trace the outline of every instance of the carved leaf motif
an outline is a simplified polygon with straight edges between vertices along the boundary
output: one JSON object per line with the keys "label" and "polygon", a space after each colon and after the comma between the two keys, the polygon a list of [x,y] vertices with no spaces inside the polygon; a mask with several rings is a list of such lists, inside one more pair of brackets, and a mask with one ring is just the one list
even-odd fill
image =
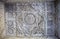
{"label": "carved leaf motif", "polygon": [[[16,31],[15,34],[17,34],[17,36],[24,35],[24,36],[33,36],[33,35],[38,35],[39,34],[39,35],[44,33],[44,29],[42,28],[43,27],[44,18],[43,15],[41,15],[42,14],[42,11],[41,11],[42,7],[39,4],[36,4],[32,7],[39,11],[40,9],[41,13],[36,11],[34,9],[32,9],[30,5],[21,5],[20,7],[19,5],[16,5],[17,6],[17,9],[15,15],[13,15],[14,8],[13,11],[11,13],[10,10],[6,12],[8,12],[8,15],[7,15],[7,23],[9,23],[9,24],[7,24],[8,29],[7,30],[9,31],[7,33],[13,33],[14,34],[14,31],[15,29],[14,29],[15,24],[14,23],[16,23],[16,27],[15,28],[16,28]],[[15,16],[15,18],[11,18]],[[40,15],[38,13],[40,13]],[[8,22],[9,20],[10,22]],[[38,8],[38,7],[40,7]],[[16,19],[14,20],[14,19]],[[42,4],[41,5],[42,5]],[[11,8],[11,7],[10,7]],[[41,8],[41,9],[40,8]],[[10,12],[10,13],[9,13]],[[9,19],[8,19],[9,18]],[[11,34],[10,35],[11,35]]]}

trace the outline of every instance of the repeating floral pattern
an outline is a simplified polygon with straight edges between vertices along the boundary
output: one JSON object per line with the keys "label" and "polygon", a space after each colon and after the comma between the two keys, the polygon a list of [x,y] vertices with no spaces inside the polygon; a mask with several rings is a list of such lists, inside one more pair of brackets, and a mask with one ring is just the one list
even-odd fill
{"label": "repeating floral pattern", "polygon": [[[43,36],[45,34],[46,30],[45,25],[43,24],[47,23],[45,21],[45,15],[46,13],[47,15],[46,10],[49,11],[46,9],[45,11],[45,6],[46,8],[45,3],[29,3],[31,4],[27,3],[17,3],[15,4],[7,4],[6,7],[6,14],[5,12],[6,18],[6,35],[15,36],[28,36],[26,37],[33,36]],[[47,6],[48,6],[48,5],[47,4]]]}

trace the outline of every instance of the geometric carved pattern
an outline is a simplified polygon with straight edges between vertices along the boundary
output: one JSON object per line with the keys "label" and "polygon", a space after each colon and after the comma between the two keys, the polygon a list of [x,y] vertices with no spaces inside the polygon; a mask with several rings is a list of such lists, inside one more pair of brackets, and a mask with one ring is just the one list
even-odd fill
{"label": "geometric carved pattern", "polygon": [[[13,5],[9,5],[8,8],[6,7],[7,9],[10,9],[10,10],[7,11],[7,10],[5,14],[6,15],[6,34],[11,36],[41,36],[41,35],[44,35],[44,17],[42,12],[44,12],[44,11],[41,11],[42,7],[41,7],[41,9],[39,9],[39,10],[35,11],[35,9],[32,7],[32,5],[29,6],[29,5],[21,5],[19,6],[19,5],[15,5],[15,7],[18,7],[14,9]],[[14,12],[15,9],[17,10]],[[12,9],[10,9],[12,7]],[[40,12],[42,13],[40,14]],[[21,6],[23,6],[21,7]],[[39,11],[40,10],[40,12]],[[43,5],[44,6],[44,5]],[[10,7],[11,6],[11,7]],[[38,6],[37,6],[38,7]],[[44,8],[43,8],[44,9]]]}

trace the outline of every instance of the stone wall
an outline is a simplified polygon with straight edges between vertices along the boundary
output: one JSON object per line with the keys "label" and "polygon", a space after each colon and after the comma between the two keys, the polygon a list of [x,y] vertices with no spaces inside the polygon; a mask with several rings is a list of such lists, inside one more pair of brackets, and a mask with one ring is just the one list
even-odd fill
{"label": "stone wall", "polygon": [[3,35],[5,27],[4,22],[4,3],[1,3],[0,1],[0,39],[2,39],[3,36],[4,38],[4,33]]}

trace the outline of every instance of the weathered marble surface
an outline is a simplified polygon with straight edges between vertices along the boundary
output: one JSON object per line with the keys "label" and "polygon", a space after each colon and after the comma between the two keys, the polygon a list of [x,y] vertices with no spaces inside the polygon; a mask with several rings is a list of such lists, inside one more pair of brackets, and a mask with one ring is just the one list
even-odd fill
{"label": "weathered marble surface", "polygon": [[[6,29],[4,30],[3,35],[7,37],[6,39],[20,39],[20,38],[17,37],[34,37],[34,38],[21,38],[21,39],[37,39],[38,36],[38,39],[45,39],[46,38],[46,39],[55,39],[55,38],[51,38],[49,37],[49,38],[46,38],[46,37],[41,37],[41,38],[39,38],[39,36],[44,36],[44,35],[54,35],[54,21],[53,21],[55,19],[53,18],[53,14],[54,14],[54,6],[52,2],[44,2],[44,3],[16,3],[16,4],[7,4],[5,5],[5,13],[4,13],[4,9],[0,9],[0,13],[1,14],[0,17],[1,19],[0,19],[1,22],[0,22],[0,26],[2,26],[1,30]],[[0,5],[0,6],[4,8],[3,6]],[[5,21],[5,25],[4,25],[4,21]],[[5,17],[5,20],[4,20],[4,17]],[[11,36],[13,36],[12,38]],[[2,11],[3,11],[3,12]],[[2,13],[1,13],[2,12]],[[9,38],[8,38],[9,37]],[[35,38],[36,37],[36,38]]]}
{"label": "weathered marble surface", "polygon": [[[6,12],[5,10],[6,14],[5,12],[6,20],[6,24],[5,22],[6,26],[6,34],[10,36],[29,36],[27,37],[34,36],[39,36],[44,35],[45,30],[44,29],[44,13],[45,15],[44,10],[44,3],[36,3],[38,4],[34,3],[33,4],[25,3],[16,3],[15,5],[13,4],[6,4],[6,10],[5,8]],[[38,6],[37,7],[37,5],[38,5]],[[39,8],[40,8],[40,9],[39,10]],[[42,10],[41,11],[41,9],[42,9]]]}
{"label": "weathered marble surface", "polygon": [[6,13],[5,14],[6,18],[5,16],[6,20],[6,35],[11,36],[28,36],[26,37],[35,36],[39,36],[50,35],[54,35],[54,26],[55,28],[54,23],[54,12],[55,14],[54,7],[54,3],[52,2],[36,3],[35,2],[33,3],[27,3],[26,2],[22,3],[10,4],[6,4],[5,7],[5,11]]}

